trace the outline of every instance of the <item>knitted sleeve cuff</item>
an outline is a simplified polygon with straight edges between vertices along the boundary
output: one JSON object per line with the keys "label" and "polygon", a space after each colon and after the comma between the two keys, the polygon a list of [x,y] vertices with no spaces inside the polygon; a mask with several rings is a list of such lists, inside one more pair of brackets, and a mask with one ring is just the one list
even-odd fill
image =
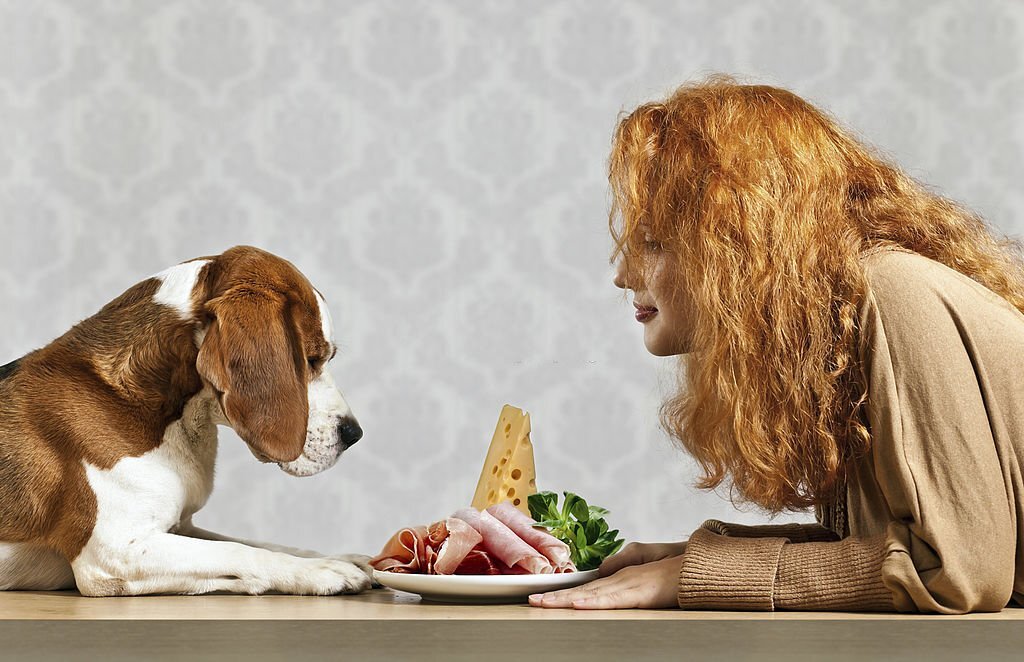
{"label": "knitted sleeve cuff", "polygon": [[849,538],[835,542],[788,543],[784,537],[735,538],[717,534],[706,528],[700,528],[689,538],[680,569],[677,599],[680,607],[686,609],[755,610],[789,609],[794,610],[894,611],[893,597],[882,581],[882,563],[886,555],[885,538]]}
{"label": "knitted sleeve cuff", "polygon": [[805,523],[790,523],[774,525],[745,525],[729,523],[711,519],[704,522],[700,527],[721,535],[736,538],[778,537],[794,543],[815,542],[827,542],[839,540],[839,536],[833,531],[819,524]]}
{"label": "knitted sleeve cuff", "polygon": [[786,542],[784,538],[729,538],[700,527],[689,539],[680,569],[678,603],[682,609],[761,610],[772,610],[775,578],[781,552]]}
{"label": "knitted sleeve cuff", "polygon": [[883,584],[882,565],[887,553],[884,536],[873,538],[850,537],[838,542],[824,543],[787,544],[780,553],[774,600],[776,609],[855,611],[895,611],[893,593]]}

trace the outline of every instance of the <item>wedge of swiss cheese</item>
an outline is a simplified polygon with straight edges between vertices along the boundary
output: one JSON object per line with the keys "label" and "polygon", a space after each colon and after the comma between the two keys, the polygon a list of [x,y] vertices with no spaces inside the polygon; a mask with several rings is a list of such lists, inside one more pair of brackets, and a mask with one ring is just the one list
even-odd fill
{"label": "wedge of swiss cheese", "polygon": [[537,491],[533,449],[530,437],[531,428],[529,414],[513,406],[505,405],[502,409],[481,473],[471,505],[479,511],[508,499],[525,514],[530,515],[526,498]]}

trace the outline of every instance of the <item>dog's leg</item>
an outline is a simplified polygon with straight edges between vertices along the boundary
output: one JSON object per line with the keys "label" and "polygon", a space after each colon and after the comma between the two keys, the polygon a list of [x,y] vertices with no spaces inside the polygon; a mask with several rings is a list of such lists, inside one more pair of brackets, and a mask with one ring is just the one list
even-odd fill
{"label": "dog's leg", "polygon": [[158,593],[196,594],[217,591],[257,594],[270,591],[290,594],[323,595],[358,592],[370,587],[370,579],[364,570],[349,561],[323,558],[302,558],[232,542],[210,541],[161,532],[129,542],[97,540],[95,536],[72,564],[76,582],[81,593],[92,596],[135,595]]}
{"label": "dog's leg", "polygon": [[302,558],[322,558],[326,555],[314,551],[295,548],[270,543],[266,543],[231,537],[197,527],[189,520],[184,520],[172,531],[179,535],[203,540],[227,542],[232,542],[248,546],[291,555]]}
{"label": "dog's leg", "polygon": [[268,543],[252,541],[227,536],[197,527],[189,519],[184,521],[175,528],[174,533],[193,538],[204,540],[227,542],[232,542],[255,548],[264,549],[303,558],[327,558],[347,561],[358,566],[372,578],[372,569],[369,565],[369,556],[360,554],[326,555],[318,552]]}

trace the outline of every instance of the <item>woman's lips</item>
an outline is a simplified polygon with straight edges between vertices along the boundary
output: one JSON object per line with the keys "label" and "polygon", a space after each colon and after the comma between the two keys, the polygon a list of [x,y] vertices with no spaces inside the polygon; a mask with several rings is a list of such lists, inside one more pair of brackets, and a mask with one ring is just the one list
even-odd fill
{"label": "woman's lips", "polygon": [[655,316],[658,312],[658,309],[654,307],[644,306],[634,303],[634,307],[636,308],[635,315],[635,319],[639,322],[644,323]]}

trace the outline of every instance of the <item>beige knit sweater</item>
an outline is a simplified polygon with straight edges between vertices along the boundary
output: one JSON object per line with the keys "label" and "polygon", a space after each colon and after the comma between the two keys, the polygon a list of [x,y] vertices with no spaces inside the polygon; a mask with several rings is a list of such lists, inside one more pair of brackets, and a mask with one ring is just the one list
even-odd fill
{"label": "beige knit sweater", "polygon": [[860,351],[868,381],[867,419],[872,438],[872,449],[851,468],[844,502],[831,512],[819,512],[819,524],[744,526],[708,521],[690,537],[681,567],[678,601],[682,608],[745,610],[799,609],[803,610],[914,611],[948,613],[1001,610],[1011,600],[1024,603],[1024,316],[1005,300],[964,275],[917,254],[883,250],[863,260],[870,289],[861,313]]}

